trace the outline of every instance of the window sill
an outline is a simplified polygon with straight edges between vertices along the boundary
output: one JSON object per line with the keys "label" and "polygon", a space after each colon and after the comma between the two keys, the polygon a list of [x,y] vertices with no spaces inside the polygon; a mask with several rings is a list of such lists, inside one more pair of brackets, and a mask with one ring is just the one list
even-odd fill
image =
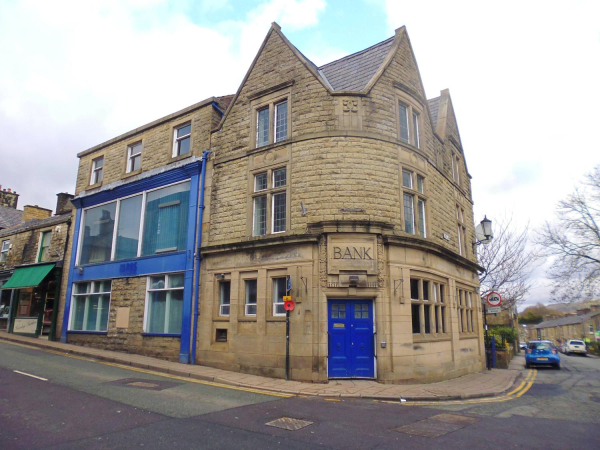
{"label": "window sill", "polygon": [[181,334],[172,334],[154,333],[142,333],[141,335],[145,337],[173,337],[180,338],[181,336]]}
{"label": "window sill", "polygon": [[278,147],[281,146],[287,145],[291,143],[291,139],[289,137],[285,140],[274,143],[267,144],[260,147],[256,147],[249,150],[247,150],[246,154],[249,155],[255,153],[262,152],[260,151],[270,150]]}
{"label": "window sill", "polygon": [[191,151],[187,153],[186,154],[177,156],[173,156],[171,152],[171,158],[169,162],[170,163],[178,162],[179,161],[184,159],[189,158],[193,156],[192,151]]}
{"label": "window sill", "polygon": [[87,186],[86,190],[89,190],[101,187],[103,183],[102,181],[94,184],[91,184]]}
{"label": "window sill", "polygon": [[459,333],[459,339],[468,339],[479,338],[478,333],[472,332],[466,332],[464,333]]}
{"label": "window sill", "polygon": [[142,169],[139,169],[134,171],[128,172],[123,172],[121,178],[122,179],[126,179],[133,176],[138,175],[141,173],[142,173]]}
{"label": "window sill", "polygon": [[106,335],[109,333],[106,331],[93,331],[75,330],[67,330],[67,334],[83,334],[102,335]]}
{"label": "window sill", "polygon": [[448,334],[442,335],[433,335],[429,336],[418,334],[413,334],[413,343],[419,343],[436,342],[451,341],[451,336],[447,335]]}

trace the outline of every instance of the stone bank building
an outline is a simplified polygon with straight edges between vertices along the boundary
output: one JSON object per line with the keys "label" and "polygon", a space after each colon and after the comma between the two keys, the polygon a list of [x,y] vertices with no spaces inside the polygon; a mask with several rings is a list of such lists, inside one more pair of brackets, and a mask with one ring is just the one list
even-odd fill
{"label": "stone bank building", "polygon": [[290,316],[290,379],[324,382],[331,378],[369,378],[392,383],[441,380],[481,370],[485,365],[479,295],[470,179],[449,92],[427,100],[406,29],[400,27],[392,38],[319,68],[288,42],[277,24],[273,24],[235,96],[211,98],[81,153],[75,200],[76,211],[61,337],[63,341],[154,356],[237,371],[279,377],[285,377],[286,319],[283,297],[290,294],[296,305]]}

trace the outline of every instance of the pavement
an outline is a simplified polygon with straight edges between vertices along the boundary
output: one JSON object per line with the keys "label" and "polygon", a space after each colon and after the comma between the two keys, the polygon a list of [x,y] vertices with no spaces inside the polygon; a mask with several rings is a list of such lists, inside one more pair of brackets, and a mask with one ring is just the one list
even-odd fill
{"label": "pavement", "polygon": [[75,355],[87,358],[176,376],[253,389],[259,391],[305,396],[352,398],[363,398],[379,400],[438,401],[469,399],[500,396],[509,391],[522,376],[524,357],[516,356],[511,363],[510,369],[492,369],[441,382],[426,384],[384,384],[371,380],[332,380],[327,383],[318,383],[291,381],[229,371],[198,365],[187,365],[144,356],[53,342],[40,338],[33,338],[0,332],[0,340],[36,347],[60,353]]}

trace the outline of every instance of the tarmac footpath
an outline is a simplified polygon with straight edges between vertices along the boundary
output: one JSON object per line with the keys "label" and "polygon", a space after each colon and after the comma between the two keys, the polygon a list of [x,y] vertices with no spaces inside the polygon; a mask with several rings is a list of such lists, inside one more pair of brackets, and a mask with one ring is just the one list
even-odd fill
{"label": "tarmac footpath", "polygon": [[511,363],[511,369],[491,369],[441,382],[426,384],[383,384],[373,380],[331,380],[327,383],[318,383],[291,381],[229,371],[198,365],[187,365],[144,356],[53,342],[40,338],[33,338],[0,332],[0,341],[23,345],[66,356],[80,357],[101,363],[116,365],[138,372],[164,374],[171,378],[188,379],[213,385],[227,387],[236,387],[256,392],[275,393],[285,396],[316,396],[334,398],[361,398],[385,401],[406,402],[419,404],[455,401],[494,399],[494,401],[505,401],[524,394],[532,386],[536,370],[522,371],[522,357],[518,356]]}

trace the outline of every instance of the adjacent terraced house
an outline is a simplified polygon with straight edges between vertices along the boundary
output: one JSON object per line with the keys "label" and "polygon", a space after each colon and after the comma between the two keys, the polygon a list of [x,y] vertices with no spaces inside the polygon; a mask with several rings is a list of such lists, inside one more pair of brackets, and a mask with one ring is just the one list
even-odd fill
{"label": "adjacent terraced house", "polygon": [[286,377],[286,313],[283,297],[291,297],[296,306],[290,314],[289,378],[325,382],[331,378],[371,378],[386,382],[433,381],[478,371],[485,367],[479,294],[470,179],[449,91],[427,100],[406,29],[401,27],[390,39],[318,68],[288,41],[277,24],[273,24],[235,96],[212,98],[81,153],[75,204],[77,211],[62,338],[71,342],[150,355],[237,371]]}

